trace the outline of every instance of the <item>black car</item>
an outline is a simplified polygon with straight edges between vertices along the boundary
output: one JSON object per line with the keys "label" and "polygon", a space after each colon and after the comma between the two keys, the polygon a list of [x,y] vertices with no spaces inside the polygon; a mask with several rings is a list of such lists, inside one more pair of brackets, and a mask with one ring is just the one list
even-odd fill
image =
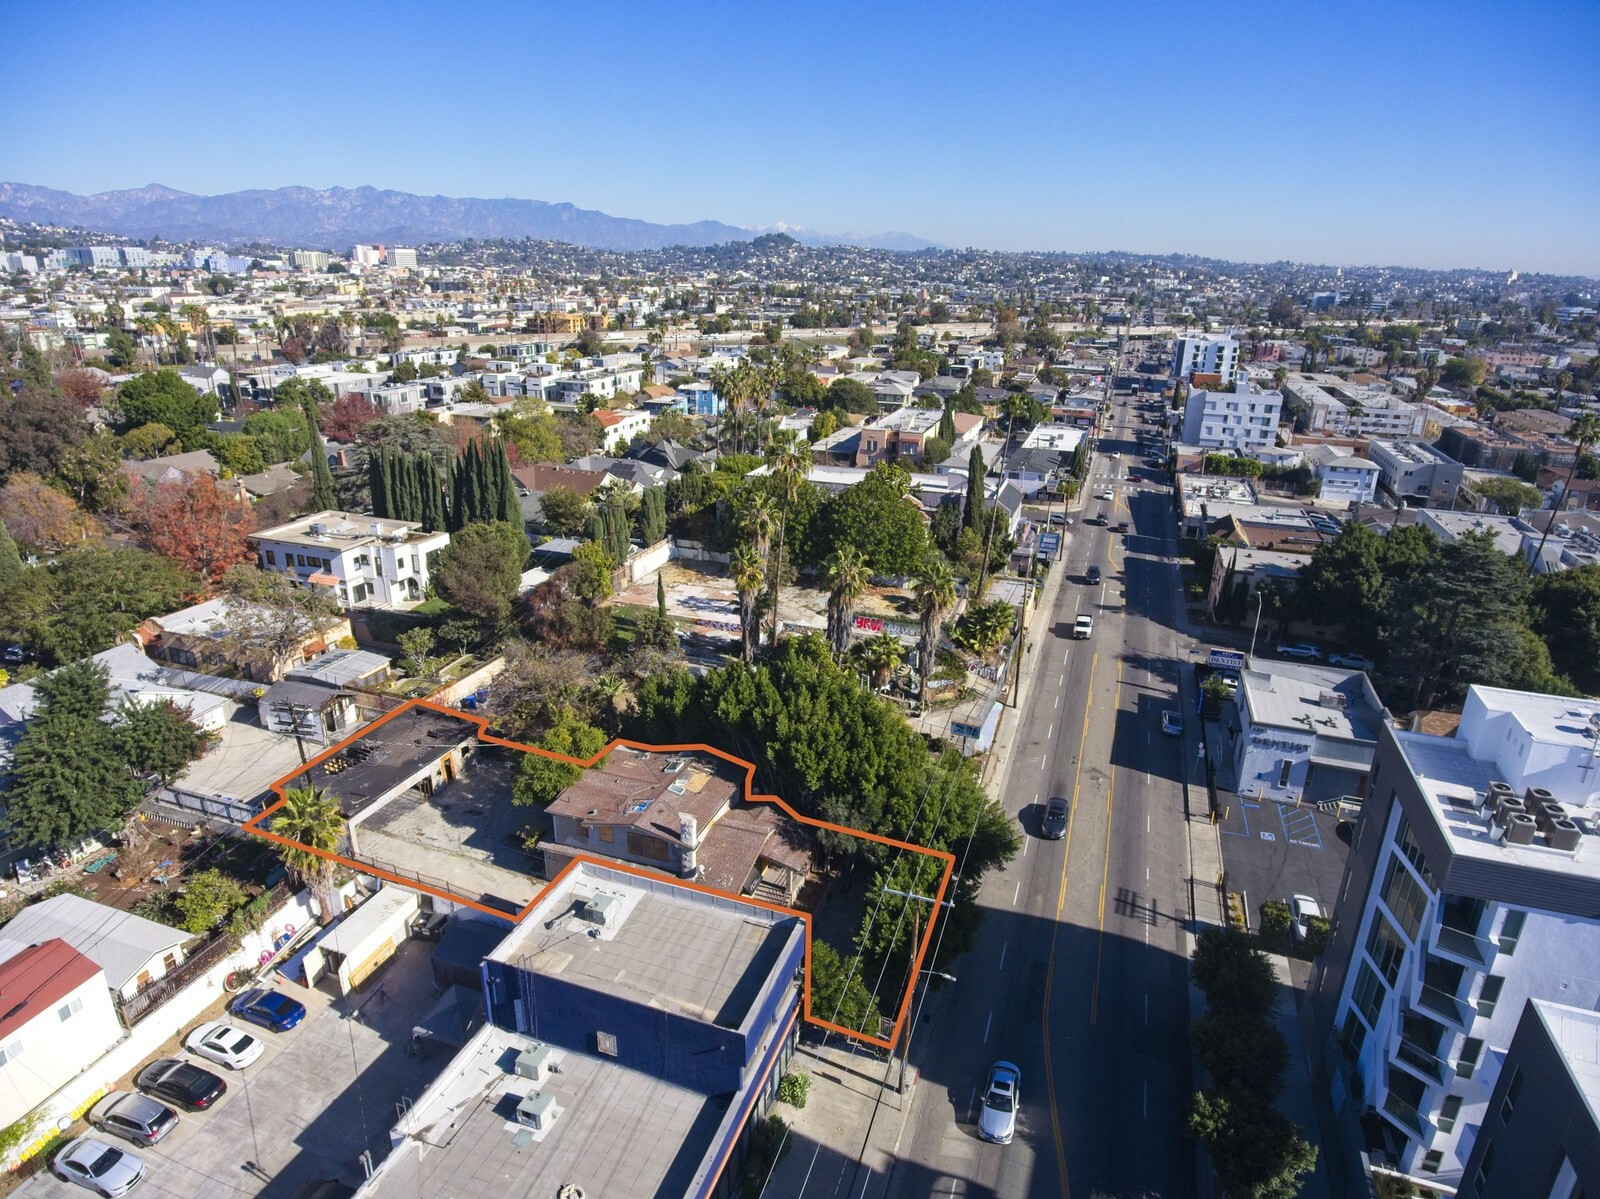
{"label": "black car", "polygon": [[1087,567],[1085,576],[1086,580],[1089,584],[1098,584],[1101,580],[1101,571],[1098,565],[1091,565]]}
{"label": "black car", "polygon": [[1051,797],[1047,804],[1041,826],[1042,835],[1047,839],[1062,839],[1065,834],[1068,816],[1068,803],[1063,797]]}
{"label": "black car", "polygon": [[160,1059],[145,1067],[135,1079],[135,1085],[142,1091],[172,1103],[188,1111],[203,1111],[212,1108],[228,1088],[224,1080],[210,1071],[188,1062],[176,1059]]}

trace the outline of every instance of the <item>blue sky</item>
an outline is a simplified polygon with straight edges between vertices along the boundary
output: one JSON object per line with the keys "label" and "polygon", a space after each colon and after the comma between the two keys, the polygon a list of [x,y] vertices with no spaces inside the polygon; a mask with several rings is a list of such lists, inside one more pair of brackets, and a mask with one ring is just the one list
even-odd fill
{"label": "blue sky", "polygon": [[953,246],[1195,253],[1235,259],[1487,267],[1600,274],[1600,25],[1592,0],[1315,2],[883,3],[379,3],[51,2],[3,0],[9,54],[0,178],[85,192],[158,183],[203,193],[292,184],[390,187],[429,194],[536,197],[652,220],[801,225],[828,232],[904,230]]}

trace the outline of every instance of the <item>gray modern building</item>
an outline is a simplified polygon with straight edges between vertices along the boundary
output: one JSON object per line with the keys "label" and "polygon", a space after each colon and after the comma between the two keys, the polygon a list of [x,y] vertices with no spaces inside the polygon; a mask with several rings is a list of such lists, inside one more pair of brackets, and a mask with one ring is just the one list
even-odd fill
{"label": "gray modern building", "polygon": [[1535,999],[1525,1005],[1457,1192],[1461,1199],[1575,1199],[1600,1194],[1600,1013]]}
{"label": "gray modern building", "polygon": [[1320,1085],[1326,1086],[1349,1146],[1361,1146],[1366,1162],[1407,1174],[1425,1185],[1457,1188],[1481,1132],[1493,1118],[1492,1095],[1526,1003],[1546,999],[1590,1010],[1600,1004],[1600,703],[1475,686],[1469,690],[1456,733],[1446,737],[1380,728],[1366,796],[1334,914],[1328,947],[1313,972],[1304,1009]]}

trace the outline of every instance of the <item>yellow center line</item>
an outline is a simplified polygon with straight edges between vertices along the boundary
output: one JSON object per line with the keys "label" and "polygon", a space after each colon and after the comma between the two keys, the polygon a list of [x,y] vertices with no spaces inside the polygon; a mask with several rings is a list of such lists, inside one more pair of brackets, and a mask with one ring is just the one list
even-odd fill
{"label": "yellow center line", "polygon": [[[1092,990],[1089,1021],[1092,1026],[1097,1023],[1098,1006],[1101,972],[1101,962],[1104,940],[1104,920],[1106,896],[1108,888],[1109,860],[1112,837],[1112,818],[1116,768],[1114,756],[1109,765],[1106,806],[1106,834],[1102,876],[1098,907],[1098,931],[1095,972]],[[1113,712],[1120,712],[1120,695],[1122,687],[1122,664],[1119,660],[1118,671],[1118,682]]]}
{"label": "yellow center line", "polygon": [[[1062,1199],[1071,1199],[1059,1110],[1054,1082],[1049,1016],[1058,938],[1053,929],[1048,960],[1041,1017],[1044,1069]],[[1086,744],[1094,676],[1098,661],[1096,653],[1091,659],[1090,675],[1076,767],[1061,869],[1056,915],[1058,920],[1064,908],[1068,866],[1080,790],[1082,766]]]}

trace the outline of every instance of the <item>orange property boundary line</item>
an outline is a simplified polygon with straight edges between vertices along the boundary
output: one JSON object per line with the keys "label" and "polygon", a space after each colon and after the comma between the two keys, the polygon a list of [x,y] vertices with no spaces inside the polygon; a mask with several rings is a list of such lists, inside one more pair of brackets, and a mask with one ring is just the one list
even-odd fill
{"label": "orange property boundary line", "polygon": [[478,742],[535,754],[588,769],[618,746],[653,753],[704,753],[718,758],[744,771],[743,798],[747,801],[773,804],[798,824],[868,840],[888,847],[925,855],[944,863],[933,902],[934,919],[928,920],[916,949],[910,981],[900,1001],[887,1039],[829,1021],[813,1014],[811,1004],[812,919],[809,913],[666,875],[622,861],[579,853],[547,885],[553,886],[584,861],[659,883],[664,880],[685,889],[728,898],[803,920],[805,927],[806,985],[802,1000],[806,1022],[892,1051],[908,1017],[916,981],[930,947],[939,912],[953,874],[955,859],[952,853],[801,815],[776,795],[753,793],[756,764],[704,743],[657,745],[616,738],[587,760],[496,736],[488,731],[488,718],[419,699],[402,704],[270,785],[278,799],[242,826],[247,832],[273,842],[320,856],[356,871],[428,893],[496,917],[520,922],[540,900],[537,896],[514,915],[451,892],[437,889],[362,861],[308,846],[271,831],[266,825],[268,818],[283,805],[285,793],[293,781],[400,715],[421,708],[476,725]]}

